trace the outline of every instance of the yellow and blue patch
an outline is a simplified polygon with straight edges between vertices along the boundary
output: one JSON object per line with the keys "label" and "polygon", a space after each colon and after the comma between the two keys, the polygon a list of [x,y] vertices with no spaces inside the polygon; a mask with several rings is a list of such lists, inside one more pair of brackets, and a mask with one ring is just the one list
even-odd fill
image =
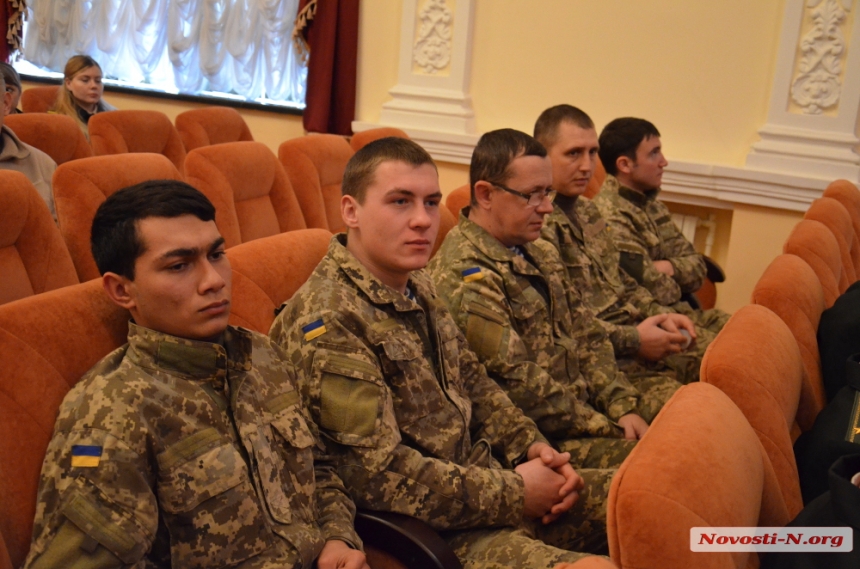
{"label": "yellow and blue patch", "polygon": [[88,445],[73,445],[72,448],[71,467],[95,468],[99,465],[103,447],[102,446]]}
{"label": "yellow and blue patch", "polygon": [[472,267],[461,272],[462,277],[465,282],[470,282],[481,279],[485,276],[484,275],[480,267]]}
{"label": "yellow and blue patch", "polygon": [[326,333],[327,331],[322,319],[320,319],[302,327],[302,332],[304,333],[304,337],[305,341],[309,341],[314,339]]}

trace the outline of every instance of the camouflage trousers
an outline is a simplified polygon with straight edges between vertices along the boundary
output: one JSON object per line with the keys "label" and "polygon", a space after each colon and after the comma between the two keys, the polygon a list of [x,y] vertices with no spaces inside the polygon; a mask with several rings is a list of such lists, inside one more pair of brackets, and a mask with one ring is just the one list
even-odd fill
{"label": "camouflage trousers", "polygon": [[[686,384],[699,380],[699,375],[702,359],[707,348],[716,337],[717,333],[710,329],[696,324],[696,330],[697,338],[695,343],[682,352],[668,357],[664,359],[666,365],[675,372],[677,378],[681,383]],[[711,326],[716,327],[716,323],[714,321]]]}
{"label": "camouflage trousers", "polygon": [[583,469],[578,471],[585,481],[585,486],[573,508],[551,524],[544,525],[538,521],[527,521],[519,528],[492,528],[443,532],[442,536],[452,548],[466,569],[505,569],[513,567],[535,569],[550,569],[560,562],[573,563],[592,554],[606,554],[608,550],[606,534],[606,503],[614,469]]}
{"label": "camouflage trousers", "polygon": [[644,362],[630,357],[617,360],[618,368],[626,375],[630,382],[640,393],[640,401],[637,407],[637,412],[646,422],[650,424],[665,404],[682,385],[676,378],[676,372],[661,362]]}
{"label": "camouflage trousers", "polygon": [[637,441],[633,440],[627,440],[623,438],[623,431],[619,431],[619,438],[597,437],[588,437],[559,441],[557,446],[561,452],[570,452],[571,456],[570,461],[571,465],[579,472],[580,469],[617,469],[633,449]]}

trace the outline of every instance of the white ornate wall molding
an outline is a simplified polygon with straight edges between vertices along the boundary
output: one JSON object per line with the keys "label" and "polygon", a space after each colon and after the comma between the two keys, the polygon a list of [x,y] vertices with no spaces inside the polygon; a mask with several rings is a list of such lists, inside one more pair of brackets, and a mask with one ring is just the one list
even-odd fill
{"label": "white ornate wall molding", "polygon": [[352,125],[354,133],[384,125],[400,128],[428,150],[435,159],[454,163],[469,164],[472,150],[478,139],[471,99],[468,93],[471,65],[474,0],[403,0],[403,11],[398,82],[389,92],[393,99],[383,104],[379,124],[356,120]]}
{"label": "white ornate wall molding", "polygon": [[721,209],[732,209],[737,204],[742,204],[794,211],[805,211],[813,200],[819,198],[826,187],[832,180],[784,173],[760,171],[735,167],[673,160],[664,173],[660,199],[669,202],[682,203]]}
{"label": "white ornate wall molding", "polygon": [[860,182],[860,155],[856,152],[860,141],[856,132],[860,107],[860,18],[856,0],[786,0],[776,70],[773,82],[767,122],[759,131],[761,139],[753,145],[746,159],[747,169],[788,173],[823,179],[845,178]]}

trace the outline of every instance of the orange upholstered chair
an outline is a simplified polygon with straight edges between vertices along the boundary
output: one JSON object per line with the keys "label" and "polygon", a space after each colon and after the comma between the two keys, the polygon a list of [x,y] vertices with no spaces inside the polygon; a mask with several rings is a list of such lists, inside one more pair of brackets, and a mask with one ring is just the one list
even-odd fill
{"label": "orange upholstered chair", "polygon": [[32,87],[22,91],[20,102],[23,113],[34,113],[36,112],[45,113],[52,107],[56,100],[59,89],[59,85],[52,85],[48,86]]}
{"label": "orange upholstered chair", "polygon": [[751,569],[760,567],[758,556],[748,552],[691,552],[690,547],[690,531],[691,527],[762,526],[784,526],[793,516],[785,507],[774,470],[755,432],[739,409],[728,396],[714,386],[703,383],[694,383],[681,388],[663,408],[643,438],[620,467],[612,482],[607,504],[609,550],[612,561],[623,569]]}
{"label": "orange upholstered chair", "polygon": [[187,152],[199,147],[230,142],[249,141],[254,141],[251,131],[238,111],[228,107],[212,106],[183,112],[176,116],[175,125]]}
{"label": "orange upholstered chair", "polygon": [[226,251],[233,270],[233,300],[230,323],[248,328],[267,335],[275,316],[275,310],[301,287],[327,252],[332,233],[323,229],[316,228],[287,232],[241,244]]}
{"label": "orange upholstered chair", "polygon": [[784,254],[779,256],[767,267],[757,283],[752,294],[752,303],[768,308],[783,320],[796,339],[801,355],[805,372],[802,385],[796,420],[801,430],[805,431],[811,428],[817,415],[826,404],[826,397],[822,381],[821,362],[816,335],[822,312],[825,308],[824,294],[818,277],[807,263],[795,255]]}
{"label": "orange upholstered chair", "polygon": [[741,410],[759,437],[775,470],[787,510],[792,517],[802,509],[798,472],[793,450],[791,430],[796,418],[805,371],[798,344],[787,325],[775,314],[764,306],[748,304],[736,312],[708,348],[702,362],[700,380],[717,386],[730,397]]}
{"label": "orange upholstered chair", "polygon": [[319,227],[335,232],[342,231],[345,227],[340,214],[341,186],[344,171],[347,163],[354,153],[345,139],[339,136],[324,134],[313,134],[286,141],[280,145],[278,155],[294,188],[308,227]]}
{"label": "orange upholstered chair", "polygon": [[100,276],[90,249],[90,231],[95,212],[108,196],[120,189],[151,179],[166,179],[181,180],[182,176],[164,155],[140,153],[110,156],[98,156],[68,162],[58,167],[53,178],[53,189],[60,230],[65,241],[81,282]]}
{"label": "orange upholstered chair", "polygon": [[860,235],[860,191],[855,183],[842,179],[830,183],[823,193],[823,197],[829,197],[837,200],[844,205],[849,212],[857,234]]}
{"label": "orange upholstered chair", "polygon": [[24,175],[14,171],[0,170],[0,304],[78,283],[75,269],[65,244],[44,200]]}
{"label": "orange upholstered chair", "polygon": [[382,138],[390,137],[409,138],[408,134],[400,129],[389,127],[381,127],[356,133],[351,137],[350,142],[353,151],[357,151],[369,143]]}
{"label": "orange upholstered chair", "polygon": [[840,294],[840,287],[842,268],[842,262],[839,246],[835,236],[825,225],[817,221],[805,219],[799,222],[791,232],[784,245],[783,252],[789,254],[793,254],[803,259],[814,270],[823,288],[826,307],[831,307]]}
{"label": "orange upholstered chair", "polygon": [[471,195],[470,192],[470,185],[466,184],[457,188],[448,194],[445,200],[445,205],[455,217],[455,219],[459,219],[459,214],[462,209],[470,204]]}
{"label": "orange upholstered chair", "polygon": [[440,224],[437,236],[431,255],[431,259],[441,246],[445,238],[450,230],[457,225],[457,218],[450,212],[446,206],[439,207],[440,215]]}
{"label": "orange upholstered chair", "polygon": [[216,223],[228,247],[283,232],[307,227],[293,188],[281,164],[267,146],[258,142],[235,142],[197,148],[189,153],[186,162],[186,180],[206,195],[216,207]]}
{"label": "orange upholstered chair", "polygon": [[155,153],[164,155],[171,161],[180,173],[184,173],[184,164],[186,152],[178,132],[165,114],[157,111],[139,110],[118,110],[95,114],[89,119],[88,128],[91,145],[96,156],[131,153]]}
{"label": "orange upholstered chair", "polygon": [[71,160],[93,156],[93,152],[84,134],[72,118],[64,115],[43,113],[22,113],[6,116],[4,122],[22,141],[41,150],[47,154],[59,165]]}
{"label": "orange upholstered chair", "polygon": [[596,157],[596,162],[595,169],[583,195],[590,199],[594,198],[599,192],[606,177],[606,171],[599,158],[600,157]]}
{"label": "orange upholstered chair", "polygon": [[847,209],[839,201],[832,198],[823,197],[813,201],[803,218],[821,222],[832,232],[838,243],[842,265],[842,272],[840,282],[840,293],[844,291],[857,280],[854,258],[857,254],[855,250],[855,234],[851,217]]}
{"label": "orange upholstered chair", "polygon": [[[124,343],[127,332],[128,313],[112,304],[103,291],[100,279],[59,289],[0,306],[0,367],[2,374],[0,385],[0,514],[0,533],[8,551],[11,567],[21,567],[30,546],[39,476],[46,448],[52,434],[58,408],[64,396],[88,369],[111,351]],[[0,567],[4,566],[0,552]]]}

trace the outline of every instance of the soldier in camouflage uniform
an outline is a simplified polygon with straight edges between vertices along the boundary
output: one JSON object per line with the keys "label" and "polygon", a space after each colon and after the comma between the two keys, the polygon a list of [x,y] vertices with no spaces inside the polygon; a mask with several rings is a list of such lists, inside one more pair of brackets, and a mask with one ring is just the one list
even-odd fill
{"label": "soldier in camouflage uniform", "polygon": [[[594,171],[599,139],[589,116],[579,109],[568,105],[558,105],[543,112],[535,124],[535,137],[546,147],[553,164],[553,188],[559,193],[553,212],[546,217],[542,237],[552,243],[560,252],[569,276],[569,285],[579,290],[584,300],[601,321],[610,336],[621,368],[636,385],[636,378],[656,367],[648,362],[665,362],[683,383],[698,380],[702,355],[725,321],[711,321],[711,311],[694,310],[684,301],[665,307],[620,267],[620,255],[613,240],[615,232],[608,225],[593,202],[582,197]],[[671,314],[676,326],[686,330],[697,341],[679,353],[660,344],[650,345],[665,340],[665,331],[649,325],[648,316]]]}
{"label": "soldier in camouflage uniform", "polygon": [[214,222],[214,208],[202,194],[181,182],[155,180],[117,192],[100,207],[93,224],[93,250],[109,297],[132,313],[127,343],[103,359],[80,380],[63,401],[42,469],[32,544],[25,568],[48,568],[239,567],[243,569],[276,569],[303,567],[367,569],[353,525],[354,507],[331,464],[324,461],[313,424],[305,414],[292,365],[287,364],[283,353],[263,335],[229,326],[231,269]]}
{"label": "soldier in camouflage uniform", "polygon": [[474,198],[472,206],[461,213],[458,226],[451,231],[429,267],[440,296],[445,299],[469,343],[491,375],[551,441],[570,453],[575,466],[607,468],[619,466],[648,426],[641,415],[651,419],[674,390],[659,388],[642,396],[617,368],[611,343],[591,312],[579,300],[574,289],[564,286],[565,271],[557,252],[548,243],[538,240],[542,217],[552,210],[550,198],[551,169],[544,148],[529,135],[509,129],[484,134],[475,149],[470,170]]}
{"label": "soldier in camouflage uniform", "polygon": [[[665,205],[658,201],[663,170],[668,163],[662,153],[659,130],[647,120],[635,118],[619,118],[606,125],[599,138],[599,155],[608,176],[594,202],[613,231],[613,236],[620,253],[620,262],[623,269],[651,293],[659,303],[679,309],[682,293],[692,293],[700,288],[706,275],[706,267],[703,258],[679,231]],[[721,310],[704,310],[695,315],[694,319],[699,326],[717,334],[730,316]]]}
{"label": "soldier in camouflage uniform", "polygon": [[438,228],[440,194],[436,169],[429,155],[410,139],[389,138],[373,142],[354,155],[344,173],[341,211],[349,233],[334,236],[326,257],[275,320],[269,336],[284,347],[302,373],[310,411],[324,433],[328,451],[337,459],[339,475],[359,506],[402,513],[424,520],[441,533],[467,569],[506,567],[547,568],[584,557],[575,551],[606,552],[604,500],[614,471],[571,469],[569,455],[552,450],[538,430],[484,372],[422,268],[428,261]]}

